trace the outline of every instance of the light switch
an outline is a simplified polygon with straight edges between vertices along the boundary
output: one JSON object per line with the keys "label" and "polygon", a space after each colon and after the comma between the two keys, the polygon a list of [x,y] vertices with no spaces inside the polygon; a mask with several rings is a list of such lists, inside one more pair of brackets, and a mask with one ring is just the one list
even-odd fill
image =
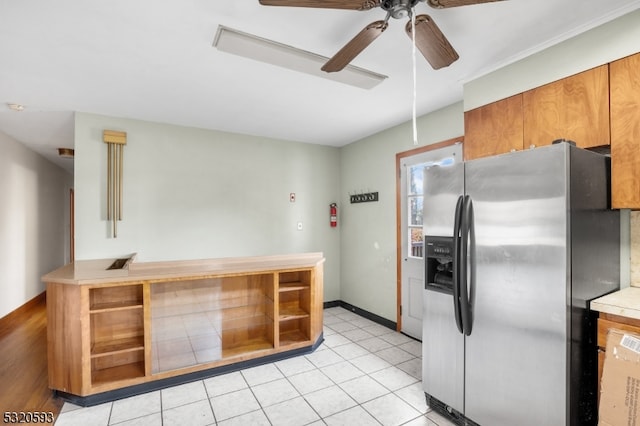
{"label": "light switch", "polygon": [[302,222],[298,222],[297,224],[297,228],[300,232],[303,228],[303,224]]}
{"label": "light switch", "polygon": [[295,193],[290,193],[290,202],[294,203],[295,201]]}

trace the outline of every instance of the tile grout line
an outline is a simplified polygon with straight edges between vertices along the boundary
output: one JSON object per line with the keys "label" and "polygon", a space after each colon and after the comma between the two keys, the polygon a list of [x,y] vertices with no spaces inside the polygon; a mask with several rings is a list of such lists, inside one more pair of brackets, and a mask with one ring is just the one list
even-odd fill
{"label": "tile grout line", "polygon": [[201,380],[203,386],[206,394],[208,403],[212,413],[214,419],[214,423],[212,424],[216,425],[218,424],[217,417],[211,401],[212,397],[210,397],[208,389],[204,381],[205,380]]}
{"label": "tile grout line", "polygon": [[[328,418],[358,407],[370,416],[378,423],[383,422],[366,409],[363,405],[382,397],[392,396],[419,414],[401,424],[407,424],[424,417],[430,425],[440,425],[426,415],[433,410],[428,405],[424,413],[409,401],[416,401],[414,393],[410,400],[402,397],[398,392],[406,388],[405,397],[409,398],[412,394],[408,388],[420,382],[421,378],[409,372],[416,372],[415,367],[408,363],[419,362],[421,356],[415,355],[409,343],[418,341],[409,336],[395,332],[409,340],[405,341],[396,337],[387,336],[386,340],[381,337],[391,334],[395,335],[393,330],[387,330],[377,326],[375,322],[343,309],[325,313],[325,318],[335,318],[328,324],[323,324],[324,332],[330,330],[331,334],[325,334],[325,339],[320,348],[309,355],[319,354],[318,358],[322,360],[322,353],[331,354],[328,365],[318,361],[314,362],[305,355],[301,358],[308,362],[312,368],[286,375],[284,365],[285,360],[262,365],[273,365],[278,373],[294,391],[296,395],[265,407],[256,395],[254,387],[274,382],[281,377],[251,386],[243,373],[247,369],[237,371],[256,402],[262,414],[270,424],[274,424],[267,414],[266,408],[300,398],[310,407],[313,412],[322,423]],[[336,385],[355,405],[330,414],[323,418],[307,398],[307,395]],[[381,386],[385,393],[362,402],[354,398],[344,386],[351,381],[366,377]],[[290,378],[312,371],[316,371],[324,376],[331,384],[304,394],[294,385]],[[391,372],[400,372],[410,377],[413,381],[394,390],[371,375],[387,369]],[[341,363],[354,369],[362,375],[337,383],[335,379],[325,373],[325,370]],[[385,362],[388,366],[380,368],[368,372],[353,361],[369,355],[373,356]],[[390,346],[372,350],[359,343],[372,338],[378,338]],[[396,349],[410,358],[400,361],[404,357],[387,359],[377,355],[380,351]],[[199,381],[204,386],[209,408],[213,416],[214,424],[218,424],[218,420],[211,396],[204,379]],[[160,424],[164,425],[164,406],[162,398],[162,390],[160,390]],[[342,351],[338,348],[350,345],[365,351],[359,355],[357,349],[354,353],[345,347]],[[114,403],[110,402],[108,423],[109,425],[113,417]],[[337,343],[330,345],[326,343],[331,341],[330,336],[336,336]],[[257,409],[224,420],[228,420],[257,411]],[[338,331],[330,326],[340,324],[337,328],[344,331]],[[382,334],[372,334],[374,327],[376,331],[382,331]],[[370,336],[365,337],[357,331],[361,331]],[[145,417],[141,416],[125,420],[127,421]],[[192,402],[187,402],[180,405],[187,405]],[[404,366],[406,370],[399,367]]]}

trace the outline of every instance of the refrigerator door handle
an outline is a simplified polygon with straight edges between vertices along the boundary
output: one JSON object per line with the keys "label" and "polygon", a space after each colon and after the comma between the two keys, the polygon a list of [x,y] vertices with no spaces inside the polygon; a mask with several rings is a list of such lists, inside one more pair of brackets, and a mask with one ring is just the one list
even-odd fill
{"label": "refrigerator door handle", "polygon": [[468,336],[471,334],[473,323],[473,302],[475,295],[476,260],[475,255],[475,230],[473,204],[472,199],[468,195],[464,198],[462,227],[463,229],[462,235],[463,245],[462,249],[463,253],[462,268],[463,273],[461,278],[460,291],[460,298],[461,312],[464,334]]}
{"label": "refrigerator door handle", "polygon": [[460,285],[461,279],[460,274],[461,244],[461,238],[460,234],[463,209],[463,196],[459,196],[456,204],[454,220],[453,241],[454,245],[453,252],[453,272],[452,270],[454,315],[457,327],[460,333],[464,333],[460,302]]}
{"label": "refrigerator door handle", "polygon": [[462,202],[460,233],[459,239],[460,241],[459,257],[458,261],[459,277],[458,284],[460,315],[462,323],[462,333],[468,335],[467,329],[468,319],[468,313],[467,309],[468,301],[468,243],[469,232],[468,213],[468,208],[470,200],[469,196],[465,195]]}

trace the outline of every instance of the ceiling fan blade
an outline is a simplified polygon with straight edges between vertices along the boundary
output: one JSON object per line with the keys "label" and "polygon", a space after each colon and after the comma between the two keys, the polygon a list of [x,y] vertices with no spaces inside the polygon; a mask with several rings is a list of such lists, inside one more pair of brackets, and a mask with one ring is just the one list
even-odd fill
{"label": "ceiling fan blade", "polygon": [[[415,40],[416,46],[434,69],[438,69],[448,66],[457,60],[460,57],[429,15],[419,15],[415,17]],[[409,37],[412,38],[411,32],[412,28],[411,20],[406,25],[405,29]]]}
{"label": "ceiling fan blade", "polygon": [[381,21],[376,21],[368,25],[362,30],[339,51],[328,61],[325,63],[321,69],[326,72],[336,72],[341,70],[347,65],[382,33],[388,26],[387,22],[380,20]]}
{"label": "ceiling fan blade", "polygon": [[446,8],[464,6],[499,1],[505,1],[503,0],[426,0],[427,4],[432,7],[440,9],[441,8]]}
{"label": "ceiling fan blade", "polygon": [[278,6],[301,7],[336,9],[367,10],[377,7],[380,5],[381,0],[259,0],[260,4],[268,6]]}

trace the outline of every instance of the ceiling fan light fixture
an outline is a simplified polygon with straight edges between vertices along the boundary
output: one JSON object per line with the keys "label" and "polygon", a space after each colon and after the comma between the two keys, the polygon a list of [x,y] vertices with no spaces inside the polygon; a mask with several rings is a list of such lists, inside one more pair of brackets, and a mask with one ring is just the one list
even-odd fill
{"label": "ceiling fan light fixture", "polygon": [[412,8],[417,4],[419,0],[384,0],[381,4],[381,8],[387,11],[390,16],[396,19],[399,19],[411,16],[412,12]]}
{"label": "ceiling fan light fixture", "polygon": [[402,5],[396,5],[390,12],[392,17],[398,19],[404,18],[410,15],[410,9]]}
{"label": "ceiling fan light fixture", "polygon": [[213,44],[218,50],[277,66],[366,89],[371,89],[383,81],[387,76],[368,70],[350,65],[346,66],[342,72],[336,73],[326,73],[320,69],[329,58],[310,52],[220,25],[216,34]]}

